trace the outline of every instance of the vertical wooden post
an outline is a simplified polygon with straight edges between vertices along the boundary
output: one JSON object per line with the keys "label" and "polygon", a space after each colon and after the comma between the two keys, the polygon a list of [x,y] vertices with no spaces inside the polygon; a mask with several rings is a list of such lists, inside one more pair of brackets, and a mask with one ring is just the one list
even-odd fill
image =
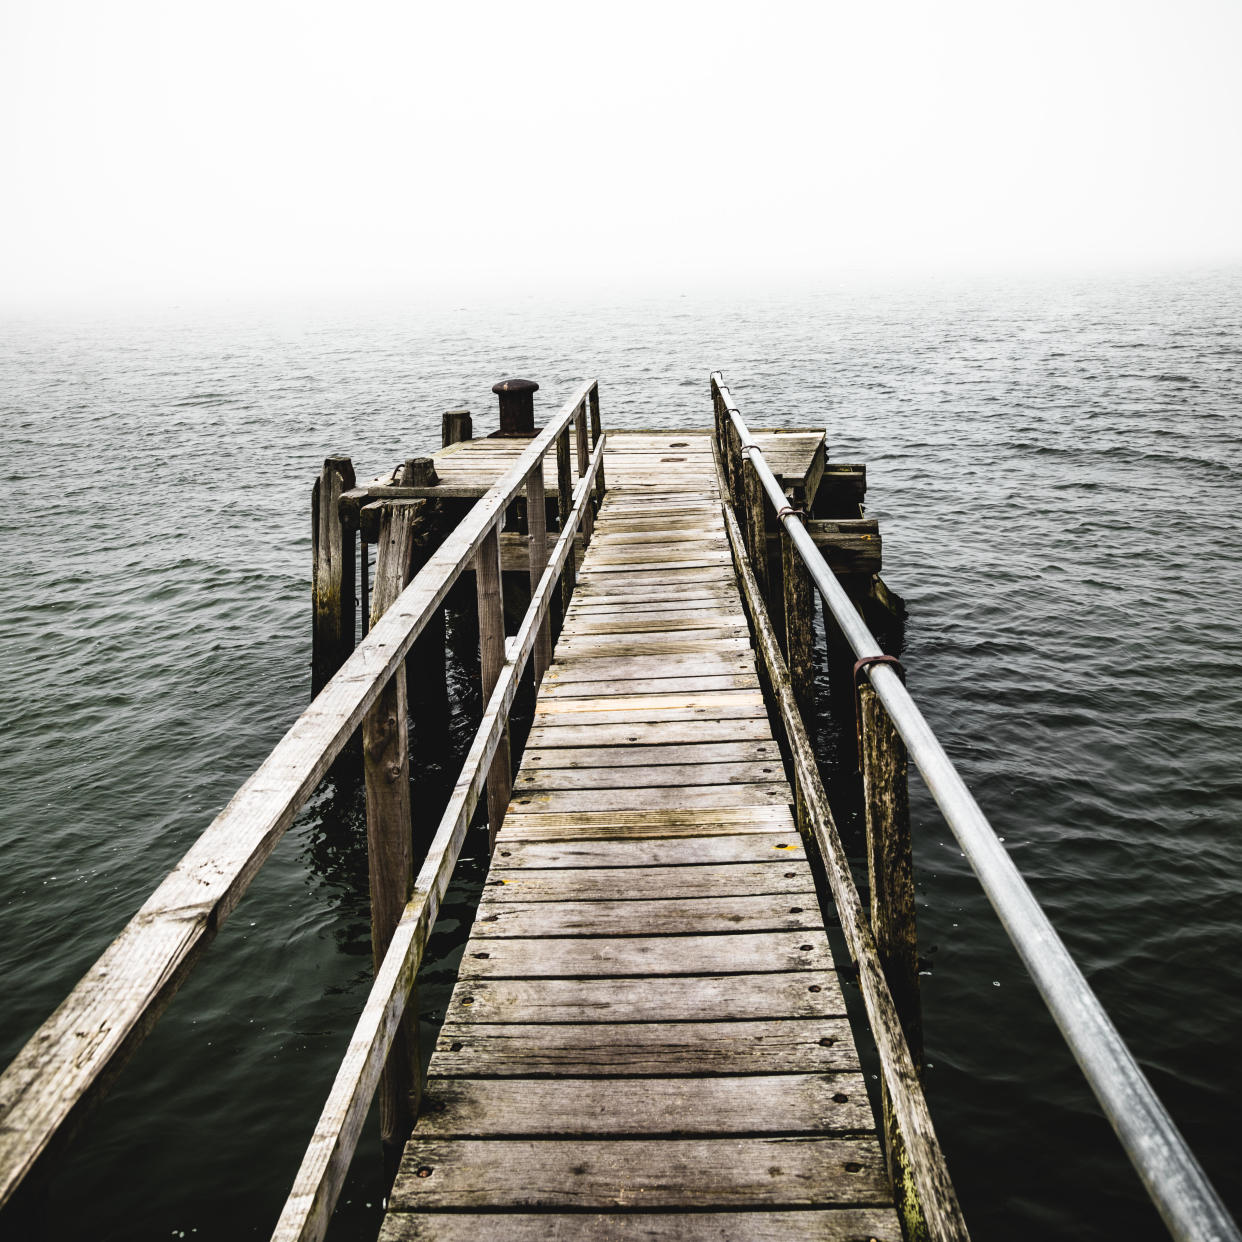
{"label": "vertical wooden post", "polygon": [[[585,405],[580,405],[574,417],[578,463],[578,475],[580,479],[585,476],[589,467],[590,451],[588,445]],[[581,522],[584,552],[590,541],[593,531],[593,508],[589,504],[584,506]]]}
{"label": "vertical wooden post", "polygon": [[[572,475],[570,459],[570,430],[568,425],[557,438],[558,513],[561,531],[565,530],[572,507]],[[566,560],[561,579],[561,595],[564,613],[568,611],[576,581],[576,569],[575,556],[572,550]]]}
{"label": "vertical wooden post", "polygon": [[783,586],[786,659],[793,692],[806,730],[813,737],[816,730],[816,707],[813,635],[813,618],[814,596],[810,575],[784,525],[778,522]]}
{"label": "vertical wooden post", "polygon": [[[413,884],[412,842],[406,681],[403,669],[396,671],[363,721],[363,743],[374,968],[378,971]],[[413,1128],[421,1094],[418,1054],[417,999],[411,994],[379,1086],[381,1138],[387,1152],[398,1152]],[[408,505],[384,508],[379,536],[372,623],[380,618],[405,586],[414,518]]]}
{"label": "vertical wooden post", "polygon": [[454,409],[445,412],[442,417],[442,447],[448,447],[452,444],[472,439],[472,422],[470,410],[464,409]]}
{"label": "vertical wooden post", "polygon": [[[416,744],[433,752],[443,751],[449,741],[445,725],[450,711],[447,682],[445,606],[441,605],[427,620],[406,661],[408,690]],[[442,502],[427,499],[410,507],[415,514],[407,582],[421,570],[443,541],[445,520]],[[415,824],[416,860],[423,858],[434,825],[421,813]]]}
{"label": "vertical wooden post", "polygon": [[744,529],[746,533],[752,568],[768,607],[772,609],[773,597],[772,585],[770,580],[766,538],[766,494],[755,470],[745,454],[739,453],[744,485]]}
{"label": "vertical wooden post", "polygon": [[916,920],[908,794],[908,764],[906,748],[872,687],[864,682],[858,690],[859,720],[867,835],[871,922],[878,953],[916,1067],[923,1064],[921,1008],[919,995]]}
{"label": "vertical wooden post", "polygon": [[[482,680],[482,701],[486,704],[499,678],[505,659],[505,633],[497,525],[493,525],[479,547],[475,560],[480,640],[480,661]],[[487,783],[489,849],[494,850],[496,839],[511,796],[511,772],[508,725],[488,772]]]}
{"label": "vertical wooden post", "polygon": [[328,457],[313,490],[312,515],[313,566],[312,575],[313,623],[312,636],[312,698],[319,693],[352,652],[355,640],[356,590],[355,534],[342,527],[339,509],[341,493],[355,486],[356,480],[351,458],[343,456]]}
{"label": "vertical wooden post", "polygon": [[[593,449],[598,445],[602,432],[602,425],[599,400],[598,385],[591,388],[589,395],[590,418],[591,424],[591,444]],[[595,486],[595,501],[596,511],[602,505],[606,490],[604,471],[604,463],[602,459],[597,470]]]}
{"label": "vertical wooden post", "polygon": [[369,575],[370,571],[369,546],[365,536],[360,535],[359,546],[360,590],[361,602],[361,613],[364,637],[370,631],[370,602]]}
{"label": "vertical wooden post", "polygon": [[741,448],[740,435],[730,419],[726,419],[726,458],[731,490],[730,499],[744,534],[746,529],[744,520],[745,504],[745,495],[743,471],[744,463]]}
{"label": "vertical wooden post", "polygon": [[[533,595],[546,567],[548,558],[546,530],[546,501],[542,459],[527,475],[526,486],[530,588]],[[549,614],[546,610],[536,636],[533,654],[535,687],[539,686],[550,662],[552,649]]]}

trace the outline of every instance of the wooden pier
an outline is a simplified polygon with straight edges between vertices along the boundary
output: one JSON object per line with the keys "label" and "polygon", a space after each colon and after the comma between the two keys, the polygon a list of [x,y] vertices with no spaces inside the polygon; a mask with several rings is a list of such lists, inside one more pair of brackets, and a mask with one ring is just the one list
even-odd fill
{"label": "wooden pier", "polygon": [[613,433],[604,459],[609,485],[550,666],[453,997],[431,1062],[419,1122],[405,1150],[382,1235],[383,1239],[722,1238],[901,1238],[891,1187],[777,743],[769,722],[721,508],[710,434]]}
{"label": "wooden pier", "polygon": [[[396,1172],[383,1239],[582,1238],[877,1239],[968,1237],[923,1099],[904,755],[858,668],[858,718],[870,848],[871,910],[864,910],[828,806],[807,726],[815,705],[814,594],[782,522],[793,512],[860,608],[894,607],[881,581],[879,528],[861,511],[866,469],[830,459],[822,432],[768,428],[742,440],[726,419],[726,392],[712,379],[712,426],[605,432],[597,384],[589,383],[540,430],[533,425],[533,384],[501,383],[500,431],[475,439],[469,412],[445,414],[442,447],[360,484],[349,457],[329,457],[313,491],[313,703],[0,1079],[0,1198],[20,1220],[22,1181],[44,1171],[152,1025],[323,777],[365,780],[375,981],[273,1236],[279,1242],[323,1238],[373,1100]],[[428,1073],[419,1065],[415,976],[468,830],[485,805],[492,866]],[[482,719],[435,831],[415,836],[409,771],[444,723],[447,608],[452,605],[477,623]],[[824,920],[838,924],[867,1018],[850,1020]],[[514,773],[509,715],[526,675],[537,688],[532,727]],[[778,478],[783,508],[768,507],[745,463],[760,453]],[[869,1097],[855,1040],[875,1045],[880,1091]]]}
{"label": "wooden pier", "polygon": [[[391,1185],[381,1242],[644,1239],[739,1242],[967,1242],[967,1231],[925,1101],[906,766],[916,764],[1175,1238],[1242,1242],[1240,1234],[905,687],[902,667],[868,627],[900,607],[880,578],[880,531],[862,510],[865,468],[832,460],[820,431],[750,430],[718,374],[711,376],[711,427],[606,431],[594,380],[536,430],[531,381],[500,382],[500,431],[475,440],[469,411],[445,413],[441,448],[359,485],[349,457],[328,457],[312,494],[312,703],[0,1077],[0,1236],[36,1240],[55,1160],[154,1024],[306,802],[327,778],[365,781],[374,980],[271,1241],[323,1240],[374,1101]],[[420,1061],[415,984],[430,934],[472,823],[485,828],[491,867],[428,1072]],[[411,768],[445,733],[448,607],[478,628],[462,657],[480,678],[482,716],[433,833],[411,814]],[[837,782],[857,777],[865,816],[866,904],[834,823],[815,749],[816,599],[823,601],[829,681],[854,735]],[[531,729],[514,770],[511,712],[525,680],[536,690]],[[874,1091],[860,1072],[860,1047],[874,1066]]]}

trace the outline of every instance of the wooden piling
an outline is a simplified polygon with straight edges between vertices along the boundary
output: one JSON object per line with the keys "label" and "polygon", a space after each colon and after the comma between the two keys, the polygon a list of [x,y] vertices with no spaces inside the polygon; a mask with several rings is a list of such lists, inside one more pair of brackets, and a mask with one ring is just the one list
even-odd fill
{"label": "wooden piling", "polygon": [[[547,563],[546,500],[542,461],[527,476],[526,489],[528,528],[529,572],[531,591],[535,591]],[[545,611],[537,633],[533,654],[533,675],[536,688],[540,684],[551,660],[552,649],[550,619]]]}
{"label": "wooden piling", "polygon": [[[392,676],[363,721],[363,740],[373,959],[377,973],[413,885],[413,872],[406,677],[400,667]],[[387,1152],[398,1152],[411,1132],[421,1096],[418,1054],[417,1004],[411,998],[387,1061],[379,1089],[381,1139]],[[406,586],[415,521],[412,506],[386,506],[381,519],[371,624],[378,620]]]}
{"label": "wooden piling", "polygon": [[[556,440],[558,492],[558,512],[560,527],[563,531],[572,507],[572,495],[573,489],[570,453],[570,431],[568,425]],[[562,613],[568,612],[576,580],[575,558],[571,555],[567,558],[561,580]]]}
{"label": "wooden piling", "polygon": [[859,723],[866,821],[871,923],[881,963],[916,1067],[923,1062],[921,1008],[919,994],[915,899],[908,794],[908,764],[906,748],[872,686],[864,683],[858,687]]}
{"label": "wooden piling", "polygon": [[343,529],[340,514],[341,493],[354,487],[356,479],[351,459],[345,455],[326,458],[312,495],[312,532],[313,554],[312,583],[313,620],[312,627],[312,697],[318,694],[353,651],[355,641],[356,575],[355,531]]}
{"label": "wooden piling", "polygon": [[781,566],[782,572],[786,661],[796,702],[808,733],[814,738],[816,726],[816,699],[813,630],[814,593],[810,575],[789,534],[782,524],[780,532]]}
{"label": "wooden piling", "polygon": [[470,440],[472,436],[472,418],[469,410],[459,408],[446,411],[442,417],[442,447],[447,447],[458,442]]}
{"label": "wooden piling", "polygon": [[[505,659],[505,635],[498,534],[497,528],[493,526],[480,544],[475,558],[480,644],[480,661],[484,709],[499,678]],[[489,849],[494,849],[498,832],[508,806],[512,788],[508,726],[506,722],[504,735],[498,747],[487,776],[487,793]]]}

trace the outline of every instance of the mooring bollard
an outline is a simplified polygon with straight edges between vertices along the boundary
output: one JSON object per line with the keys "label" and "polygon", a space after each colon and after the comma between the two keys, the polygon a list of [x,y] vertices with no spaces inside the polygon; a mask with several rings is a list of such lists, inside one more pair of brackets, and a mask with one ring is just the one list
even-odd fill
{"label": "mooring bollard", "polygon": [[492,391],[499,396],[500,427],[497,436],[534,436],[534,394],[539,388],[538,382],[517,378],[510,378],[493,385]]}

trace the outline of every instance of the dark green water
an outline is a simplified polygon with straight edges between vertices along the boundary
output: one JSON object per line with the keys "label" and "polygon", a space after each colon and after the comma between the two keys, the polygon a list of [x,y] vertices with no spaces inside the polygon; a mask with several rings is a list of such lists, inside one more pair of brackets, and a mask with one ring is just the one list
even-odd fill
{"label": "dark green water", "polygon": [[[438,443],[440,411],[464,403],[490,423],[493,380],[513,372],[537,377],[548,410],[588,374],[599,374],[606,425],[708,423],[707,371],[721,366],[753,425],[826,425],[832,456],[869,463],[870,513],[883,521],[887,579],[911,606],[904,656],[913,692],[1214,1181],[1236,1211],[1242,954],[1242,637],[1242,276],[1222,273],[1121,281],[640,299],[569,306],[224,314],[6,324],[0,355],[0,411],[7,447],[0,519],[3,871],[0,877],[0,1056],[15,1053],[305,706],[309,680],[309,486],[325,454],[347,451],[365,476]],[[361,806],[324,791],[304,813],[81,1139],[51,1187],[52,1239],[265,1238],[274,1222],[367,989],[369,961]],[[1161,1238],[1162,1230],[937,812],[914,783],[930,1100],[975,1239]],[[431,1021],[446,998],[481,867],[469,859],[440,925],[421,998]],[[374,1144],[365,1141],[342,1207],[339,1238],[372,1236],[381,1190]],[[458,684],[457,741],[469,729],[469,692]]]}

